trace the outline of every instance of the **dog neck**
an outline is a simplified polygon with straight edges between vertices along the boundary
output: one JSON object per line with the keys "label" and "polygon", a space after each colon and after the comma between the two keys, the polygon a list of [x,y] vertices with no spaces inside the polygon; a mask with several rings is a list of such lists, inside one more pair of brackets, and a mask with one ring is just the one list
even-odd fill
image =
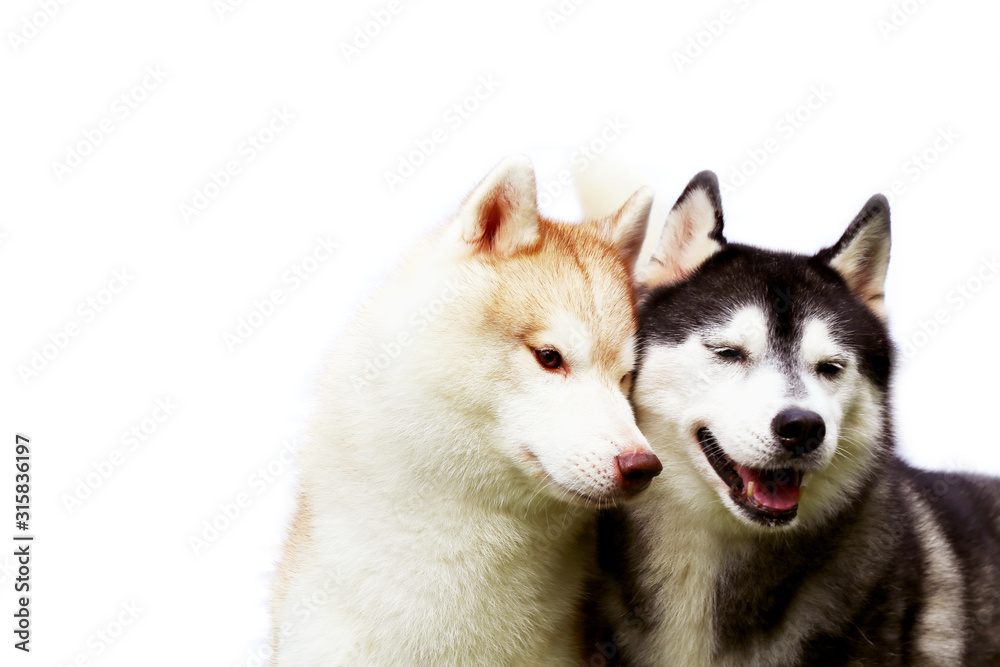
{"label": "dog neck", "polygon": [[[302,482],[316,507],[312,509],[312,539],[318,559],[336,553],[329,566],[338,568],[346,590],[341,597],[344,617],[363,620],[372,648],[387,660],[422,655],[431,661],[467,656],[469,663],[487,658],[495,664],[528,663],[551,664],[567,661],[579,648],[579,639],[569,631],[579,623],[578,602],[593,568],[595,511],[556,500],[486,443],[493,434],[452,410],[448,426],[442,426],[439,409],[419,410],[428,404],[399,400],[389,414],[375,416],[373,404],[360,401],[324,418],[304,450]],[[356,425],[374,423],[380,426],[360,433]],[[337,485],[327,483],[332,471],[336,471]],[[425,653],[437,645],[444,654]],[[446,635],[452,645],[439,646]]]}

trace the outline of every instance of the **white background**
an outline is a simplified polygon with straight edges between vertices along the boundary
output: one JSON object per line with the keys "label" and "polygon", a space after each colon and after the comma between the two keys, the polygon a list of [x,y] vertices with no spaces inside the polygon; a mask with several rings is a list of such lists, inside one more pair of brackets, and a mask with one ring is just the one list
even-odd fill
{"label": "white background", "polygon": [[[646,176],[668,206],[695,172],[711,167],[730,188],[724,197],[728,239],[805,252],[833,243],[869,196],[898,182],[906,190],[893,198],[893,253],[887,297],[894,335],[920,348],[901,361],[894,391],[902,454],[919,465],[1000,473],[1000,441],[995,430],[1000,280],[977,282],[977,271],[1000,251],[994,187],[997,177],[1000,51],[995,33],[1000,5],[987,1],[802,3],[785,0],[695,3],[562,2],[477,3],[427,0],[405,2],[357,53],[344,50],[389,1],[338,3],[248,0],[232,8],[212,0],[154,3],[101,0],[61,3],[9,0],[0,14],[0,307],[2,326],[0,540],[13,544],[13,434],[31,435],[33,448],[33,651],[28,657],[13,649],[12,547],[0,547],[0,664],[253,665],[264,644],[267,583],[293,501],[293,471],[281,461],[282,448],[298,436],[314,370],[352,309],[415,236],[447,219],[470,188],[503,156],[522,151],[535,159],[540,184],[550,184],[586,145]],[[250,505],[197,555],[189,540],[243,492]],[[276,288],[285,297],[268,319],[232,351],[224,340]],[[439,128],[443,141],[395,188],[385,179]],[[573,191],[545,198],[543,213],[571,219],[578,214]],[[322,236],[340,244],[334,258],[307,263]],[[240,169],[222,189],[209,184],[231,159]],[[282,277],[305,263],[316,270],[296,288]],[[179,406],[161,424],[150,421],[159,398]],[[280,132],[266,133],[275,109],[295,116]],[[196,192],[215,196],[187,221],[180,205],[193,206]],[[122,434],[144,425],[151,433],[132,450]],[[45,350],[52,356],[35,376],[19,371]],[[66,506],[89,477],[99,484],[86,499]],[[123,291],[102,292],[123,268],[130,277]],[[131,623],[109,647],[96,633],[117,632],[117,618]],[[73,323],[80,328],[58,351],[51,341]],[[271,141],[249,159],[248,135]],[[927,336],[921,330],[937,313],[947,320]],[[111,299],[91,318],[86,300]],[[94,476],[118,450],[109,478]],[[256,471],[269,465],[278,472],[269,483]],[[979,288],[971,300],[958,296],[958,287]],[[91,142],[103,119],[110,132]],[[132,621],[122,604],[141,608]],[[451,107],[468,104],[465,119]]]}

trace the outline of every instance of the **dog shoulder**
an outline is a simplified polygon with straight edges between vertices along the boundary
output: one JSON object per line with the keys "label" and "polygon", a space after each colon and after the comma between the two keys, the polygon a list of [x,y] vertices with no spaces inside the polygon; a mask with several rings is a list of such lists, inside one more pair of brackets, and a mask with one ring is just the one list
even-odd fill
{"label": "dog shoulder", "polygon": [[906,479],[912,495],[911,505],[926,571],[922,602],[923,627],[917,636],[940,656],[962,661],[962,653],[955,650],[954,642],[962,642],[967,664],[974,664],[990,655],[993,661],[1000,661],[1000,480],[970,473],[932,472],[905,466],[899,472]]}

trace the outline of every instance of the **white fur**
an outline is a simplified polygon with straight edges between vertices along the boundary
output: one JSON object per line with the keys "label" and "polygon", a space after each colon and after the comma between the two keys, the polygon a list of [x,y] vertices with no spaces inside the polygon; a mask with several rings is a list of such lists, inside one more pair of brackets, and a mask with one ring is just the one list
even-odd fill
{"label": "white fur", "polygon": [[941,664],[960,664],[967,640],[963,633],[965,624],[963,598],[955,592],[963,590],[965,586],[959,561],[928,503],[918,493],[907,489],[911,506],[918,515],[914,524],[919,534],[927,556],[927,569],[924,584],[924,603],[914,635],[918,638],[916,649],[928,663]]}
{"label": "white fur", "polygon": [[654,190],[646,185],[638,189],[627,199],[618,212],[606,217],[613,229],[608,233],[615,245],[623,250],[625,254],[632,258],[633,269],[635,262],[635,258],[639,256],[645,238],[647,223],[649,219],[654,199]]}
{"label": "white fur", "polygon": [[[712,601],[725,556],[751,547],[761,531],[793,530],[816,523],[837,509],[855,485],[860,484],[871,455],[869,444],[877,437],[884,419],[879,393],[859,372],[857,362],[838,341],[827,322],[815,318],[804,322],[791,368],[770,349],[768,324],[761,309],[747,306],[734,313],[720,326],[696,332],[677,345],[654,340],[648,346],[632,392],[637,422],[663,463],[664,475],[629,513],[643,535],[637,542],[649,548],[634,566],[650,605],[649,616],[661,624],[628,640],[637,627],[624,626],[624,643],[638,652],[637,664],[695,666],[719,664],[713,650]],[[780,410],[794,407],[819,413],[827,427],[823,444],[795,466],[807,470],[796,520],[783,527],[763,527],[746,519],[731,500],[729,490],[706,459],[695,435],[700,427],[709,427],[727,456],[746,466],[771,469],[788,467],[770,424]],[[640,273],[646,286],[668,285],[685,279],[723,246],[710,236],[719,220],[710,194],[697,187],[676,203],[655,246],[647,233],[646,246],[654,248],[650,262]],[[861,214],[867,225],[851,227],[837,254],[826,258],[856,293],[878,316],[882,316],[882,293],[888,257],[888,212],[874,198]],[[796,602],[788,613],[802,622],[782,628],[753,654],[758,665],[778,664],[802,643],[801,630],[821,621],[825,610]],[[585,211],[597,210],[621,199],[622,187],[614,183],[581,199]],[[729,346],[744,350],[747,358],[739,363],[719,358],[716,351]],[[843,365],[843,371],[833,379],[817,373],[818,364],[833,360]],[[803,590],[796,600],[810,600],[810,590]]]}
{"label": "white fur", "polygon": [[[666,209],[666,201],[659,198],[654,199],[648,217],[649,223],[638,259],[637,277],[645,284],[664,284],[680,281],[722,247],[708,236],[716,224],[715,209],[710,198],[703,189],[696,189],[670,209]],[[586,217],[597,217],[607,215],[621,205],[627,196],[638,188],[652,192],[643,176],[627,166],[607,158],[589,163],[584,168],[573,171],[582,209]]]}
{"label": "white fur", "polygon": [[[699,427],[708,427],[726,454],[740,464],[758,468],[790,467],[771,429],[771,420],[782,410],[793,407],[818,413],[825,421],[827,434],[819,447],[795,464],[807,471],[799,513],[794,522],[808,522],[836,508],[837,499],[845,489],[858,481],[871,455],[864,444],[874,438],[881,414],[877,394],[859,373],[856,360],[836,342],[826,323],[814,318],[804,323],[794,381],[805,390],[803,395],[793,394],[790,372],[773,359],[766,338],[767,324],[758,308],[749,306],[733,314],[727,324],[692,335],[680,345],[653,344],[648,350],[633,396],[640,426],[664,462],[683,460],[697,473],[703,484],[691,484],[682,502],[692,508],[720,505],[730,508],[733,520],[744,521],[730,497],[728,489],[706,459],[695,435]],[[815,371],[818,363],[832,359],[844,361],[844,370],[834,379],[822,377]],[[716,348],[739,347],[748,353],[747,360],[734,362],[717,357]]]}
{"label": "white fur", "polygon": [[688,276],[706,260],[721,249],[721,245],[714,239],[710,238],[709,234],[716,225],[715,208],[708,194],[704,189],[698,188],[691,192],[670,211],[657,248],[651,259],[650,277],[646,279],[647,283],[653,280],[657,284],[666,284],[680,281]]}
{"label": "white fur", "polygon": [[501,252],[511,252],[519,247],[533,243],[538,236],[538,213],[536,205],[537,195],[533,168],[527,157],[516,155],[503,160],[475,189],[459,212],[457,219],[464,243],[473,246],[482,240],[484,235],[482,206],[492,201],[498,193],[507,203],[504,209],[512,219],[503,221],[496,235],[495,246]]}
{"label": "white fur", "polygon": [[868,216],[868,220],[830,262],[830,266],[840,273],[854,293],[881,319],[886,320],[884,300],[884,286],[888,268],[891,243],[888,208],[879,207],[873,208],[871,200],[860,216]]}
{"label": "white fur", "polygon": [[[364,309],[339,344],[326,369],[310,437],[300,456],[303,522],[293,534],[281,569],[273,608],[277,666],[348,665],[577,665],[576,617],[585,579],[590,571],[592,507],[613,501],[617,492],[615,456],[627,451],[649,451],[620,384],[635,362],[630,337],[615,351],[592,328],[591,285],[577,285],[578,304],[530,314],[538,329],[531,336],[560,350],[570,371],[564,375],[543,370],[527,345],[509,345],[502,323],[490,325],[486,310],[496,277],[486,265],[468,261],[484,240],[476,211],[500,190],[509,206],[488,252],[505,253],[531,242],[537,232],[533,176],[522,159],[502,163],[471,196],[453,223],[422,246]],[[404,332],[410,342],[374,377],[369,363]],[[298,603],[318,590],[328,590],[326,601],[307,614],[297,614]],[[594,362],[598,353],[618,359],[609,371]],[[444,305],[434,314],[424,314],[435,299]],[[646,222],[632,213],[628,225],[644,226]]]}
{"label": "white fur", "polygon": [[662,459],[666,466],[660,482],[652,485],[643,501],[635,504],[630,510],[635,521],[656,538],[652,544],[654,549],[640,565],[639,575],[644,582],[657,582],[645,601],[651,608],[637,612],[662,621],[651,632],[641,625],[636,630],[627,625],[622,628],[624,644],[637,652],[635,663],[647,665],[668,665],[672,667],[702,667],[712,664],[712,605],[714,588],[728,535],[707,529],[701,523],[703,515],[686,512],[677,499],[695,491],[692,487],[700,483],[684,467],[667,464],[667,459]]}
{"label": "white fur", "polygon": [[[633,393],[637,422],[664,465],[663,479],[651,487],[648,497],[630,510],[646,535],[655,536],[655,549],[641,565],[643,581],[664,582],[655,596],[662,604],[663,624],[642,645],[651,664],[688,665],[713,665],[711,601],[724,554],[733,549],[749,548],[757,531],[791,530],[814,521],[836,508],[845,488],[859,482],[868,454],[863,444],[873,438],[881,417],[876,391],[862,378],[852,357],[838,345],[827,324],[816,318],[805,323],[798,351],[797,379],[806,387],[805,395],[791,396],[786,371],[775,365],[766,337],[767,327],[762,313],[755,306],[739,310],[721,327],[700,332],[677,346],[654,342],[647,350]],[[780,410],[793,406],[820,413],[828,428],[823,445],[815,451],[811,469],[807,474],[798,516],[788,528],[765,528],[746,520],[733,504],[726,486],[708,462],[695,437],[698,426],[708,426],[728,456],[745,465],[771,468],[781,449],[771,432],[770,421]],[[835,380],[816,376],[818,362],[832,358],[843,360],[846,368]],[[748,361],[735,363],[718,358],[713,348],[736,345],[748,352]],[[799,636],[777,636],[774,642],[796,644]]]}
{"label": "white fur", "polygon": [[[616,162],[609,158],[602,158],[588,163],[582,166],[575,163],[573,174],[577,192],[585,217],[595,219],[612,215],[632,193],[639,189],[643,189],[653,192],[644,176],[627,165]],[[648,217],[649,225],[643,225],[643,240],[635,264],[643,272],[659,243],[663,221],[667,218],[669,202],[662,198],[653,197]]]}

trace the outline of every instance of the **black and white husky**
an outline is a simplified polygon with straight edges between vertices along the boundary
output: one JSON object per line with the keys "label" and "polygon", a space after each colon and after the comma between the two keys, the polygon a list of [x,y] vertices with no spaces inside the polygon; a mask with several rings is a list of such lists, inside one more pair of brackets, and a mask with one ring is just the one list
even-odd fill
{"label": "black and white husky", "polygon": [[[888,201],[880,195],[871,198],[837,243],[809,257],[726,242],[716,175],[705,171],[693,179],[670,212],[661,240],[646,271],[640,308],[639,360],[632,395],[637,421],[665,468],[644,502],[605,515],[602,539],[604,562],[614,582],[608,605],[614,640],[596,648],[626,665],[747,665],[1000,665],[1000,481],[983,477],[928,472],[912,468],[894,455],[889,393],[894,352],[886,328],[883,294],[890,244]],[[981,427],[956,414],[956,437],[982,437]],[[987,428],[986,447],[996,441]]]}

